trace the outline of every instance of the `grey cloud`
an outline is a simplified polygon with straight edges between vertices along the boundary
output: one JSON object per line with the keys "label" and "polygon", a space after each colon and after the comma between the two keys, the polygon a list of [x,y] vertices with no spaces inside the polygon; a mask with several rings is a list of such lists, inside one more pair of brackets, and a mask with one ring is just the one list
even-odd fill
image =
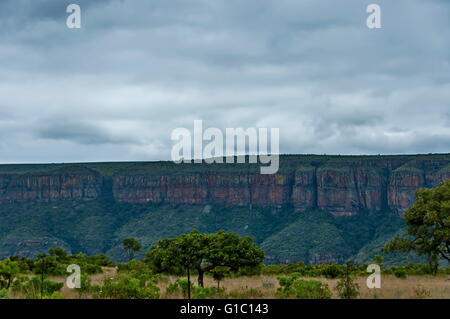
{"label": "grey cloud", "polygon": [[370,31],[365,25],[367,1],[353,0],[338,2],[330,0],[269,0],[198,0],[72,1],[81,5],[83,29],[71,31],[65,27],[65,8],[70,1],[24,0],[4,0],[0,5],[0,131],[8,133],[0,135],[1,162],[168,159],[171,147],[170,132],[177,127],[192,127],[193,119],[203,119],[205,125],[223,128],[260,126],[281,128],[281,151],[285,153],[346,153],[357,154],[449,152],[448,134],[450,89],[450,5],[449,1],[381,0],[383,29]]}
{"label": "grey cloud", "polygon": [[59,120],[55,123],[53,123],[48,120],[43,122],[47,125],[36,131],[36,137],[46,139],[71,141],[83,144],[135,144],[134,140],[125,136],[115,137],[93,124],[79,122]]}

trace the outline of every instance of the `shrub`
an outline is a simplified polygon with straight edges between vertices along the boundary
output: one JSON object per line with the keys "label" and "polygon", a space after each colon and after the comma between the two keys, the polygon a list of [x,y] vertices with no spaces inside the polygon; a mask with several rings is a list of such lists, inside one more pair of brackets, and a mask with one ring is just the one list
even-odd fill
{"label": "shrub", "polygon": [[50,296],[54,293],[59,291],[64,285],[64,283],[51,281],[46,279],[42,281],[40,277],[34,277],[30,279],[26,277],[20,277],[14,282],[13,287],[13,291],[24,294],[25,298],[34,299],[45,298]]}
{"label": "shrub", "polygon": [[329,279],[333,279],[338,277],[342,275],[343,271],[342,268],[343,267],[336,264],[330,264],[326,265],[323,265],[323,267],[320,274]]}
{"label": "shrub", "polygon": [[93,296],[94,298],[109,299],[159,299],[159,289],[152,281],[143,281],[130,275],[119,275],[113,278],[104,278],[102,286],[93,288],[95,292]]}
{"label": "shrub", "polygon": [[244,287],[246,288],[240,288],[239,290],[235,290],[230,292],[229,295],[230,298],[243,299],[254,299],[261,298],[264,296],[263,292],[258,289],[254,288],[250,288]]}
{"label": "shrub", "polygon": [[10,297],[7,289],[0,289],[0,299],[10,299]]}
{"label": "shrub", "polygon": [[301,279],[296,275],[289,277],[282,277],[278,278],[281,287],[277,291],[277,296],[281,298],[288,298],[311,299],[329,299],[333,296],[327,285],[317,280],[307,280]]}
{"label": "shrub", "polygon": [[113,262],[112,261],[109,257],[104,254],[97,254],[99,255],[95,255],[87,257],[88,264],[89,263],[94,264],[99,266],[108,267],[113,266]]}
{"label": "shrub", "polygon": [[395,277],[403,279],[406,279],[407,278],[407,274],[405,270],[403,269],[398,269],[394,271],[394,273]]}
{"label": "shrub", "polygon": [[226,297],[226,289],[224,288],[208,287],[195,287],[193,290],[192,299],[217,299],[222,298],[222,299]]}
{"label": "shrub", "polygon": [[345,272],[343,273],[342,277],[339,281],[336,286],[336,290],[337,290],[340,297],[340,298],[345,299],[351,299],[355,298],[359,296],[359,286],[355,281],[355,279],[353,273],[355,271],[355,267],[353,266],[352,262],[348,262],[345,268]]}
{"label": "shrub", "polygon": [[53,292],[51,295],[45,296],[44,295],[43,299],[65,299],[65,297],[59,292]]}
{"label": "shrub", "polygon": [[[187,298],[188,292],[188,282],[187,280],[178,278],[176,281],[168,285],[166,289],[166,294],[171,295],[178,293],[182,293],[183,297]],[[194,289],[194,286],[191,281],[190,285],[191,289],[192,293]]]}

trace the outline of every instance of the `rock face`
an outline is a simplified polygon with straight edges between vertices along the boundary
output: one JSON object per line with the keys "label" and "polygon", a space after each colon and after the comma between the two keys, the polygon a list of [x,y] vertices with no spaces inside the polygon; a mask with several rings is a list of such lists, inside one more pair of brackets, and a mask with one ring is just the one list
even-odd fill
{"label": "rock face", "polygon": [[362,210],[373,211],[393,210],[401,214],[414,203],[416,189],[424,187],[434,187],[446,180],[450,179],[450,157],[438,160],[424,158],[419,160],[402,157],[393,157],[385,158],[381,156],[362,161],[346,160],[339,162],[310,163],[298,167],[286,168],[274,175],[261,175],[257,173],[208,171],[173,175],[156,173],[142,174],[130,174],[125,171],[117,173],[113,179],[113,190],[114,196],[118,202],[141,203],[200,204],[233,205],[255,205],[276,207],[291,206],[298,210],[319,209],[341,216],[352,215]]}
{"label": "rock face", "polygon": [[50,201],[67,200],[94,199],[99,196],[101,189],[101,177],[98,173],[85,169],[75,171],[69,168],[52,172],[31,174],[0,174],[0,203],[5,203],[25,201]]}
{"label": "rock face", "polygon": [[414,203],[416,189],[424,187],[434,187],[446,180],[450,180],[450,155],[390,156],[306,156],[282,156],[280,160],[281,168],[277,174],[269,175],[259,175],[259,166],[255,169],[249,166],[218,166],[202,164],[188,164],[176,165],[168,162],[148,163],[111,163],[79,164],[73,167],[64,165],[57,168],[24,173],[9,172],[7,168],[0,166],[0,203],[28,201],[89,200],[98,198],[102,194],[109,193],[116,202],[135,203],[212,205],[282,207],[292,207],[297,210],[320,209],[339,216],[349,216],[361,211],[379,211],[392,210],[401,214]]}

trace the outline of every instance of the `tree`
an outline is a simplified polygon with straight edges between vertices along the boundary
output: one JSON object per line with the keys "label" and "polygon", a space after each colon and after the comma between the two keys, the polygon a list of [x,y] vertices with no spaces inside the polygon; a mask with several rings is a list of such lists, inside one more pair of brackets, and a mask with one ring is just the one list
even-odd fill
{"label": "tree", "polygon": [[190,275],[192,270],[196,270],[198,274],[198,285],[204,287],[204,274],[209,272],[218,267],[227,267],[231,271],[237,271],[242,267],[255,267],[260,265],[264,258],[264,252],[254,244],[250,237],[240,237],[234,234],[221,231],[211,234],[202,234],[195,230],[188,234],[184,234],[176,238],[159,240],[150,250],[146,255],[144,261],[152,264],[155,271],[160,272],[175,272],[181,268],[186,272],[188,279],[188,296],[190,299]]}
{"label": "tree", "polygon": [[338,282],[336,286],[336,290],[338,291],[339,296],[343,299],[351,299],[356,298],[359,294],[359,285],[353,281],[355,280],[353,273],[353,263],[350,261],[347,263],[345,271],[342,277]]}
{"label": "tree", "polygon": [[244,267],[256,267],[260,265],[264,258],[264,252],[254,244],[252,238],[248,237],[241,237],[232,233],[227,233],[221,230],[216,233],[205,235],[206,239],[201,251],[201,260],[197,263],[196,267],[198,274],[198,285],[204,287],[204,274],[209,272],[217,267],[228,267],[230,271],[235,272]]}
{"label": "tree", "polygon": [[158,241],[156,245],[152,247],[146,255],[144,261],[151,263],[154,269],[158,272],[175,272],[180,268],[184,270],[187,276],[188,284],[188,299],[191,299],[191,282],[190,275],[192,270],[196,268],[199,263],[201,263],[202,255],[202,247],[204,247],[205,236],[201,234],[197,231],[193,230],[190,234],[184,234],[176,238],[163,239]]}
{"label": "tree", "polygon": [[224,279],[229,273],[230,271],[230,267],[226,266],[216,266],[210,271],[212,274],[213,279],[217,281],[217,288],[220,289],[220,281]]}
{"label": "tree", "polygon": [[[48,256],[44,254],[39,254],[35,263],[34,264],[34,272],[39,275],[40,284],[38,286],[40,290],[40,294],[41,300],[44,296],[44,295],[48,288],[46,286],[49,281],[45,280],[48,275],[56,271],[58,264],[56,256]],[[37,280],[37,278],[32,278],[35,279]]]}
{"label": "tree", "polygon": [[54,256],[56,257],[58,262],[65,262],[67,258],[68,255],[67,251],[61,248],[56,247],[54,248],[50,248],[48,251],[48,252],[50,256]]}
{"label": "tree", "polygon": [[414,251],[421,255],[426,255],[433,272],[437,272],[438,261],[439,257],[446,259],[450,262],[450,181],[447,181],[434,189],[420,189],[416,191],[416,202],[410,209],[406,211],[404,219],[407,226],[407,236],[401,236],[397,235],[394,239],[386,244],[382,251],[387,253],[396,251],[405,252]]}
{"label": "tree", "polygon": [[136,253],[140,250],[142,246],[138,241],[133,238],[127,238],[123,240],[123,248],[128,260],[129,261],[134,258],[135,253]]}
{"label": "tree", "polygon": [[11,259],[7,259],[1,262],[0,263],[0,289],[9,289],[11,285],[18,273],[19,273],[20,269],[18,262],[14,261],[9,260]]}

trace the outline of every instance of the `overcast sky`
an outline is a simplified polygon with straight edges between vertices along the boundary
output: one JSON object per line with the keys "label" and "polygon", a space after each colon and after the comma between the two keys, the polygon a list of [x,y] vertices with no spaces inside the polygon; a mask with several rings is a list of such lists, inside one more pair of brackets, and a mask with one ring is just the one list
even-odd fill
{"label": "overcast sky", "polygon": [[[450,152],[450,1],[444,0],[341,0],[67,0],[0,0],[0,163],[148,160],[169,159],[173,143],[170,139],[172,130],[178,127],[192,128],[194,119],[202,119],[206,127],[279,127],[281,153],[356,154],[389,154]],[[366,27],[366,6],[374,1],[382,8],[382,29],[371,30]],[[68,29],[66,8],[69,3],[78,3],[82,10],[82,29]]]}

